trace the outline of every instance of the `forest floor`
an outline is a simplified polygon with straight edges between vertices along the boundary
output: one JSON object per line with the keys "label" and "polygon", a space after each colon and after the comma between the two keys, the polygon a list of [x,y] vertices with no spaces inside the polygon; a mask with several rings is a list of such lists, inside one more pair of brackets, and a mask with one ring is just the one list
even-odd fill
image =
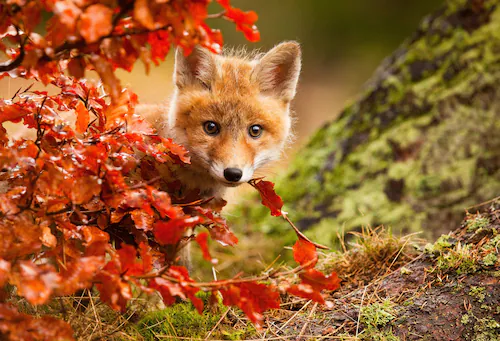
{"label": "forest floor", "polygon": [[48,313],[67,320],[73,326],[77,340],[335,340],[474,340],[481,341],[500,340],[500,203],[491,203],[482,213],[468,214],[460,227],[449,234],[441,236],[435,243],[426,243],[413,235],[398,237],[382,228],[364,230],[352,235],[341,251],[324,254],[319,267],[326,272],[336,271],[343,280],[340,290],[327,294],[328,305],[320,305],[312,301],[284,296],[280,308],[266,313],[264,329],[257,331],[238,309],[219,306],[213,307],[202,315],[198,314],[190,303],[182,302],[170,307],[163,307],[159,300],[139,296],[124,315],[111,310],[89,291],[78,297],[65,298],[46,306],[35,308],[25,304],[23,311],[36,315]]}

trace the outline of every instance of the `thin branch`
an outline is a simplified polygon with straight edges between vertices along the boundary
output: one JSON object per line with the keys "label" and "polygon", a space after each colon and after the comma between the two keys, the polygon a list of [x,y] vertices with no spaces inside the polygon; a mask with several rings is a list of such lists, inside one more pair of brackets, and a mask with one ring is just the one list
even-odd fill
{"label": "thin branch", "polygon": [[227,12],[226,11],[222,11],[222,12],[207,15],[207,19],[214,19],[221,18],[225,16]]}
{"label": "thin branch", "polygon": [[330,249],[328,247],[317,243],[312,241],[300,231],[288,217],[287,215],[283,213],[282,215],[285,220],[290,224],[298,236],[298,237],[303,239],[311,243],[317,248],[326,250]]}
{"label": "thin branch", "polygon": [[183,281],[178,279],[164,274],[160,275],[161,272],[165,272],[168,268],[164,267],[157,271],[148,274],[136,276],[130,276],[131,278],[138,279],[148,279],[157,277],[161,277],[174,283],[178,283],[187,286],[199,288],[207,288],[205,289],[218,288],[223,287],[228,285],[245,283],[259,281],[264,281],[277,278],[284,277],[302,272],[303,270],[308,268],[312,263],[311,261],[301,266],[299,266],[291,270],[279,272],[277,270],[268,274],[240,279],[236,278],[214,282],[189,282]]}
{"label": "thin branch", "polygon": [[[25,55],[25,44],[27,40],[27,36],[20,44],[20,47],[19,54],[15,59],[5,63],[1,63],[0,66],[0,72],[6,72],[15,69],[21,65],[24,59]],[[19,35],[19,29],[18,31],[18,37]]]}

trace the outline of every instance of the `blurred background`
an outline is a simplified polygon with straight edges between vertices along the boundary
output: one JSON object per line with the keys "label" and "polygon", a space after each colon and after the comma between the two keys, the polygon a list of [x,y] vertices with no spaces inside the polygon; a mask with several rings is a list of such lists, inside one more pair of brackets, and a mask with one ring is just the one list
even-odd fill
{"label": "blurred background", "polygon": [[[236,32],[234,24],[218,19],[211,19],[208,24],[221,29],[227,46],[237,46],[246,45],[248,49],[258,48],[267,50],[283,40],[297,40],[303,45],[303,70],[298,93],[293,106],[298,120],[295,127],[297,142],[294,147],[300,146],[312,132],[324,122],[335,118],[347,100],[353,98],[383,58],[389,54],[407,37],[415,30],[422,17],[441,6],[442,0],[354,0],[346,1],[324,0],[233,0],[232,5],[247,10],[255,10],[259,16],[257,24],[261,33],[261,41],[257,43],[248,43],[240,32]],[[149,75],[145,74],[143,65],[139,63],[131,73],[118,71],[123,84],[133,89],[139,96],[140,103],[159,103],[167,101],[172,89],[173,52],[169,54],[167,61],[158,67],[152,68]],[[19,87],[27,84],[22,80],[12,80],[7,78],[0,80],[0,98],[11,97]],[[220,12],[220,5],[212,3],[212,13]]]}
{"label": "blurred background", "polygon": [[[303,68],[297,96],[293,105],[297,119],[295,130],[297,138],[290,155],[307,141],[308,137],[325,122],[334,119],[349,100],[353,100],[380,62],[414,32],[422,18],[440,7],[443,0],[353,0],[347,1],[325,0],[232,0],[233,5],[242,9],[257,11],[259,18],[257,24],[261,33],[261,41],[255,44],[246,42],[241,32],[236,32],[234,24],[218,19],[211,19],[208,24],[221,29],[227,46],[237,46],[246,45],[248,49],[261,49],[265,51],[284,40],[296,40],[301,43],[303,51]],[[152,67],[149,75],[145,74],[144,66],[139,62],[131,73],[119,70],[118,74],[123,84],[138,94],[140,103],[161,103],[167,101],[172,89],[173,53],[169,53],[168,60],[158,67]],[[236,264],[254,264],[259,271],[269,263],[268,256],[261,255],[262,250],[273,250],[273,239],[261,237],[258,233],[252,238],[241,238],[238,251],[232,254],[226,250],[219,250],[213,255],[222,260],[218,267],[218,271],[231,270],[237,272]],[[23,80],[7,78],[0,80],[0,98],[11,97],[20,87],[31,84]],[[283,167],[283,163],[272,169],[268,175],[278,174]],[[218,13],[221,7],[214,3],[210,13]],[[239,192],[233,192],[233,204]],[[198,253],[194,259],[202,259]],[[258,261],[249,263],[249,259]],[[257,242],[260,248],[255,248]]]}

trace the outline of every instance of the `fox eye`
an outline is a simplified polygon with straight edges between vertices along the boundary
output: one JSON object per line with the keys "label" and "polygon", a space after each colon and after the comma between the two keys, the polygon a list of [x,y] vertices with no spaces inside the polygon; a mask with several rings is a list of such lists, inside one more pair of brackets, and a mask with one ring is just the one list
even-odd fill
{"label": "fox eye", "polygon": [[220,131],[220,127],[219,126],[216,122],[211,121],[207,121],[203,123],[203,128],[206,134],[213,136],[217,135]]}
{"label": "fox eye", "polygon": [[262,126],[258,125],[253,125],[249,127],[249,131],[248,131],[250,136],[254,138],[259,138],[262,134],[263,130]]}

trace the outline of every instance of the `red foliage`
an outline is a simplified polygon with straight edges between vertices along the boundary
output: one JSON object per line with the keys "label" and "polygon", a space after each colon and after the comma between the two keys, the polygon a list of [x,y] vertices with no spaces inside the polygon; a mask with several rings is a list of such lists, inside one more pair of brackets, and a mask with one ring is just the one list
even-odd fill
{"label": "red foliage", "polygon": [[318,258],[316,247],[312,243],[305,239],[299,236],[298,240],[293,247],[293,254],[294,260],[302,266],[306,268],[311,268],[315,266],[317,262]]}
{"label": "red foliage", "polygon": [[195,239],[196,241],[200,246],[201,250],[202,250],[203,258],[208,261],[213,262],[214,260],[211,255],[208,246],[208,236],[209,236],[207,232],[200,232],[202,233],[198,233]]}
{"label": "red foliage", "polygon": [[221,289],[220,291],[223,297],[223,303],[226,305],[233,305],[239,307],[249,318],[252,322],[258,326],[261,326],[263,318],[262,313],[269,309],[275,309],[279,308],[279,293],[273,285],[268,285],[252,282],[246,282],[242,283],[229,284],[225,289]]}
{"label": "red foliage", "polygon": [[[294,248],[294,257],[301,266],[296,271],[303,282],[296,287],[278,285],[285,280],[278,275],[202,283],[196,283],[185,268],[176,264],[176,252],[192,240],[196,240],[207,260],[213,261],[208,248],[208,236],[224,245],[235,245],[238,240],[218,213],[224,204],[178,196],[179,182],[173,177],[160,176],[160,170],[180,171],[189,164],[189,156],[184,148],[171,140],[159,137],[150,125],[134,113],[137,102],[136,95],[121,87],[114,71],[119,67],[130,71],[138,58],[148,67],[165,59],[171,44],[182,47],[187,54],[197,43],[218,53],[222,43],[221,34],[206,25],[208,0],[175,0],[169,1],[131,0],[96,3],[92,1],[36,0],[27,2],[11,1],[0,3],[0,52],[5,52],[10,59],[0,65],[0,77],[21,77],[40,81],[57,89],[55,94],[26,89],[18,91],[11,99],[0,99],[0,268],[0,338],[14,340],[41,339],[72,340],[71,329],[64,322],[45,317],[37,320],[18,312],[6,302],[2,289],[7,284],[17,286],[17,293],[33,304],[43,304],[55,296],[72,294],[78,290],[95,285],[100,292],[100,298],[116,310],[124,311],[133,295],[133,286],[146,291],[159,290],[166,304],[174,304],[176,297],[191,300],[199,312],[203,311],[203,302],[194,295],[201,290],[222,293],[225,304],[238,306],[259,326],[265,310],[278,307],[280,289],[320,301],[322,289],[334,290],[338,283],[336,276],[327,277],[313,269],[317,259],[316,245],[301,237]],[[214,16],[233,21],[249,40],[258,40],[258,30],[253,26],[258,16],[253,12],[244,12],[231,6],[228,0],[218,0],[224,11]],[[281,216],[282,201],[274,192],[272,183],[258,180],[251,183],[263,194],[263,203],[271,208],[273,215]],[[31,139],[12,136],[3,125],[4,121],[17,123],[36,136]],[[89,70],[94,70],[101,76],[105,92],[98,85],[80,79]],[[50,13],[45,37],[32,31],[40,22],[42,12]],[[73,115],[76,119],[73,125],[66,120]],[[193,231],[194,237],[185,235],[188,229]]]}
{"label": "red foliage", "polygon": [[280,196],[277,195],[274,190],[274,184],[269,181],[265,181],[261,179],[251,180],[250,183],[253,187],[257,189],[260,195],[262,200],[262,204],[269,208],[271,211],[271,215],[279,217],[283,215],[282,208],[283,206],[283,202]]}

